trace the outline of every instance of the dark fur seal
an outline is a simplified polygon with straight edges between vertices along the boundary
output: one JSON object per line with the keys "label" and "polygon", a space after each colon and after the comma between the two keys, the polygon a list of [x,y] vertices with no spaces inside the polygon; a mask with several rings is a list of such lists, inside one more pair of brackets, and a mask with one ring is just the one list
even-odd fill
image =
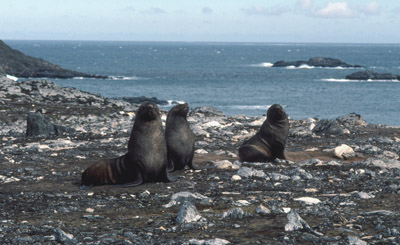
{"label": "dark fur seal", "polygon": [[183,169],[187,165],[192,169],[196,169],[193,165],[194,148],[195,142],[195,137],[187,121],[187,116],[189,109],[187,102],[183,104],[179,104],[171,108],[167,116],[166,125],[165,136],[167,144],[168,165],[168,169],[171,173],[171,171]]}
{"label": "dark fur seal", "polygon": [[284,152],[285,145],[289,130],[289,124],[288,117],[281,105],[277,104],[273,104],[268,110],[267,114],[267,118],[261,127],[259,131],[253,136],[242,144],[239,149],[239,157],[241,161],[252,162],[259,162],[272,161],[276,159],[276,158],[285,159]]}
{"label": "dark fur seal", "polygon": [[109,184],[118,184],[122,186],[134,186],[139,185],[145,182],[158,181],[162,181],[166,182],[176,180],[169,177],[167,166],[167,150],[164,132],[161,121],[159,108],[155,103],[149,102],[145,102],[139,107],[128,144],[128,153],[117,158],[101,161],[92,165],[82,173],[81,186],[87,186]]}

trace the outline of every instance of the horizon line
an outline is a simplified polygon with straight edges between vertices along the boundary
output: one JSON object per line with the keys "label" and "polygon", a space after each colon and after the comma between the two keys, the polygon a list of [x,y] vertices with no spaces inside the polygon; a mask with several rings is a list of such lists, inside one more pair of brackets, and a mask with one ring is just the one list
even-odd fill
{"label": "horizon line", "polygon": [[347,45],[362,44],[366,45],[370,44],[391,45],[400,45],[400,43],[390,42],[385,43],[379,42],[319,42],[309,41],[303,42],[281,41],[283,42],[275,41],[192,41],[172,40],[174,41],[168,40],[116,40],[94,39],[38,39],[0,39],[0,40],[11,41],[54,41],[75,42],[73,41],[80,42],[137,42],[160,43],[229,43],[236,44],[234,43],[241,44],[251,43],[258,44],[340,44]]}

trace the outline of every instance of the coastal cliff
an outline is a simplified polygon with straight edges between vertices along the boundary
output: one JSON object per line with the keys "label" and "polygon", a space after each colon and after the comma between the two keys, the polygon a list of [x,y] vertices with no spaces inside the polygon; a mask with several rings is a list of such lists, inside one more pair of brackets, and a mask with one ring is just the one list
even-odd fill
{"label": "coastal cliff", "polygon": [[64,69],[57,65],[51,63],[42,59],[26,55],[19,51],[11,48],[7,44],[0,40],[0,76],[4,76],[5,74],[21,78],[68,78],[78,77],[95,78],[101,78],[105,79],[108,76],[95,75]]}

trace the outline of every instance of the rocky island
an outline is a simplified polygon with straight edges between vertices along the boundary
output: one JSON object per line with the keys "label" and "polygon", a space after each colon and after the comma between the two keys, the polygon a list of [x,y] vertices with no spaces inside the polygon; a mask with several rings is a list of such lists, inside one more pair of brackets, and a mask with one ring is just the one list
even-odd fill
{"label": "rocky island", "polygon": [[72,78],[76,77],[95,78],[106,79],[108,76],[96,75],[89,74],[83,73],[61,68],[60,66],[53,64],[42,59],[28,56],[17,50],[13,49],[1,40],[0,41],[0,74],[5,74],[21,78]]}
{"label": "rocky island", "polygon": [[[133,188],[119,188],[112,186],[100,186],[85,190],[79,190],[81,172],[98,159],[112,158],[124,154],[138,105],[121,100],[115,100],[71,88],[63,88],[49,81],[36,80],[20,82],[0,77],[0,210],[0,243],[9,244],[230,244],[400,244],[400,214],[398,202],[400,198],[400,128],[376,124],[368,124],[360,115],[353,113],[334,119],[317,119],[291,120],[285,155],[287,160],[252,163],[238,161],[238,147],[258,130],[266,116],[249,117],[243,115],[228,117],[212,107],[193,108],[188,119],[196,138],[194,162],[198,166],[206,166],[211,168],[199,170],[184,169],[173,173],[179,180],[169,183],[147,183]],[[51,130],[27,135],[27,118],[33,113],[39,117]],[[53,131],[60,125],[66,130]],[[165,124],[166,114],[164,110],[162,118]]]}
{"label": "rocky island", "polygon": [[333,68],[333,67],[354,68],[362,68],[362,66],[358,65],[351,65],[344,62],[338,59],[331,58],[317,57],[313,57],[315,58],[311,58],[307,61],[278,61],[273,64],[273,67],[287,67],[291,66],[298,67],[306,65],[308,66],[319,67],[328,67]]}
{"label": "rocky island", "polygon": [[346,76],[346,79],[353,80],[396,80],[400,81],[400,75],[397,75],[389,73],[378,73],[366,70],[364,71],[362,71],[356,72]]}

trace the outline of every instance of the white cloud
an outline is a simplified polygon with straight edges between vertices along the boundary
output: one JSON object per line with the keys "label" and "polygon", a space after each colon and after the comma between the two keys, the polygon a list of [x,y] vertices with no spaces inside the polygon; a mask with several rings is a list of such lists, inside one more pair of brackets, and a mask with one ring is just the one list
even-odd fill
{"label": "white cloud", "polygon": [[267,8],[260,6],[253,6],[251,7],[246,9],[242,9],[242,11],[248,15],[281,15],[290,11],[291,10],[288,6],[280,5],[281,4],[277,5]]}
{"label": "white cloud", "polygon": [[202,13],[205,14],[209,14],[213,13],[213,10],[211,8],[207,7],[203,7],[202,9]]}
{"label": "white cloud", "polygon": [[371,2],[365,5],[360,7],[360,11],[366,15],[379,15],[380,13],[380,5],[376,2]]}
{"label": "white cloud", "polygon": [[162,9],[157,7],[153,7],[149,9],[141,12],[144,14],[163,14],[167,13]]}
{"label": "white cloud", "polygon": [[301,10],[303,11],[307,11],[311,10],[312,4],[312,0],[298,0],[296,3],[296,7]]}
{"label": "white cloud", "polygon": [[354,11],[350,9],[350,8],[347,2],[329,2],[324,8],[318,9],[315,13],[316,16],[330,18],[348,18],[353,17],[356,15]]}

